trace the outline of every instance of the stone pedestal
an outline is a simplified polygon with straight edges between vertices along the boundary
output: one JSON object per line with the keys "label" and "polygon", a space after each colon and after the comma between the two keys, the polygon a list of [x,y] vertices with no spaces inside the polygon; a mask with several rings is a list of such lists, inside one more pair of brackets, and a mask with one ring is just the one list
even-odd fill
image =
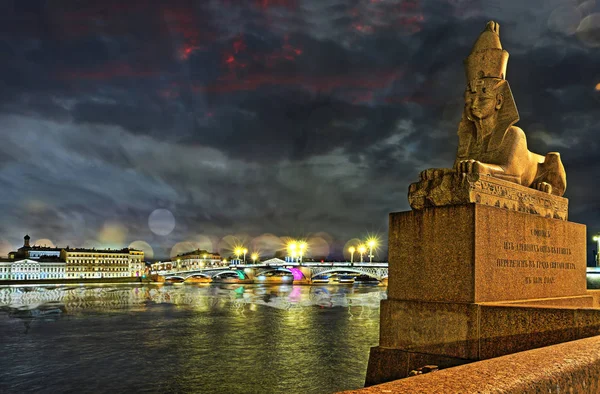
{"label": "stone pedestal", "polygon": [[370,385],[405,377],[410,370],[434,363],[442,368],[600,334],[600,311],[587,309],[593,307],[593,298],[586,294],[586,229],[584,225],[482,204],[471,203],[462,205],[452,205],[390,214],[389,245],[389,276],[388,299],[381,303],[380,345],[371,350],[366,382]]}

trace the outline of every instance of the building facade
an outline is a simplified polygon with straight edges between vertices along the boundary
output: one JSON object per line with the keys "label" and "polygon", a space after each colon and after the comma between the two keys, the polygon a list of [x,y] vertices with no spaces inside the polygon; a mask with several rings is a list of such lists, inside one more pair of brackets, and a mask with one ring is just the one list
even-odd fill
{"label": "building facade", "polygon": [[171,262],[173,266],[173,269],[186,270],[190,270],[223,265],[221,256],[217,253],[212,253],[205,250],[198,249],[193,251],[181,254],[171,258]]}
{"label": "building facade", "polygon": [[144,252],[132,249],[126,248],[120,250],[100,249],[66,248],[61,250],[61,259],[66,262],[66,279],[81,278],[104,278],[127,277],[142,277],[145,273]]}
{"label": "building facade", "polygon": [[30,239],[29,235],[24,235],[24,242],[23,246],[18,249],[9,253],[9,258],[15,260],[28,258],[26,259],[56,258],[60,258],[61,248],[42,246],[38,245],[30,246]]}
{"label": "building facade", "polygon": [[27,280],[50,279],[64,279],[66,271],[66,263],[57,258],[41,258],[39,259],[34,259],[4,260],[0,261],[0,280]]}

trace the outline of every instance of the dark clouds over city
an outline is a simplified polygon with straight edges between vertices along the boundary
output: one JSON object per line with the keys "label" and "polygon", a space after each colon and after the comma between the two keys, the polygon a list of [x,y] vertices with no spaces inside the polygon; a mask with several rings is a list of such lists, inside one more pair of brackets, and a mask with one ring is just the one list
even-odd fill
{"label": "dark clouds over city", "polygon": [[[423,168],[451,166],[454,160],[465,79],[462,63],[488,19],[499,21],[502,44],[510,54],[507,74],[532,152],[560,151],[567,173],[571,220],[588,225],[588,236],[600,231],[598,181],[600,170],[598,139],[600,120],[600,2],[569,0],[316,0],[84,1],[16,0],[0,2],[0,256],[21,245],[25,232],[35,241],[63,246],[125,246],[152,247],[156,259],[197,246],[223,252],[239,240],[268,253],[280,236],[312,238],[314,254],[337,258],[348,240],[376,234],[386,241],[388,212],[408,210],[407,189]],[[378,257],[386,258],[385,244]]]}

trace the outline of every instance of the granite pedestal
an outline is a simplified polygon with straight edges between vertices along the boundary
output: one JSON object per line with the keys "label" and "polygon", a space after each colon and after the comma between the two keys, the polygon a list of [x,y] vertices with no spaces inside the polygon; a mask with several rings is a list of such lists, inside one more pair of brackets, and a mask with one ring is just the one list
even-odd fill
{"label": "granite pedestal", "polygon": [[444,206],[390,214],[389,241],[389,276],[388,299],[381,303],[380,345],[371,349],[366,384],[370,385],[405,377],[410,371],[428,364],[434,364],[443,368],[600,334],[600,311],[592,310],[593,300],[586,292],[586,227],[580,224],[476,203]]}

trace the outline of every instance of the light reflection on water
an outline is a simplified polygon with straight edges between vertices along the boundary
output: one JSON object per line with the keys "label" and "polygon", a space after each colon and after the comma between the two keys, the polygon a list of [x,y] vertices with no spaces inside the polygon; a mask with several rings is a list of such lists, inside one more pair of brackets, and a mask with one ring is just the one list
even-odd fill
{"label": "light reflection on water", "polygon": [[326,393],[363,386],[369,349],[378,342],[380,300],[386,298],[385,287],[334,286],[188,285],[97,285],[99,286],[13,287],[0,288],[0,346],[3,355],[0,359],[0,392],[196,392],[235,393]]}

